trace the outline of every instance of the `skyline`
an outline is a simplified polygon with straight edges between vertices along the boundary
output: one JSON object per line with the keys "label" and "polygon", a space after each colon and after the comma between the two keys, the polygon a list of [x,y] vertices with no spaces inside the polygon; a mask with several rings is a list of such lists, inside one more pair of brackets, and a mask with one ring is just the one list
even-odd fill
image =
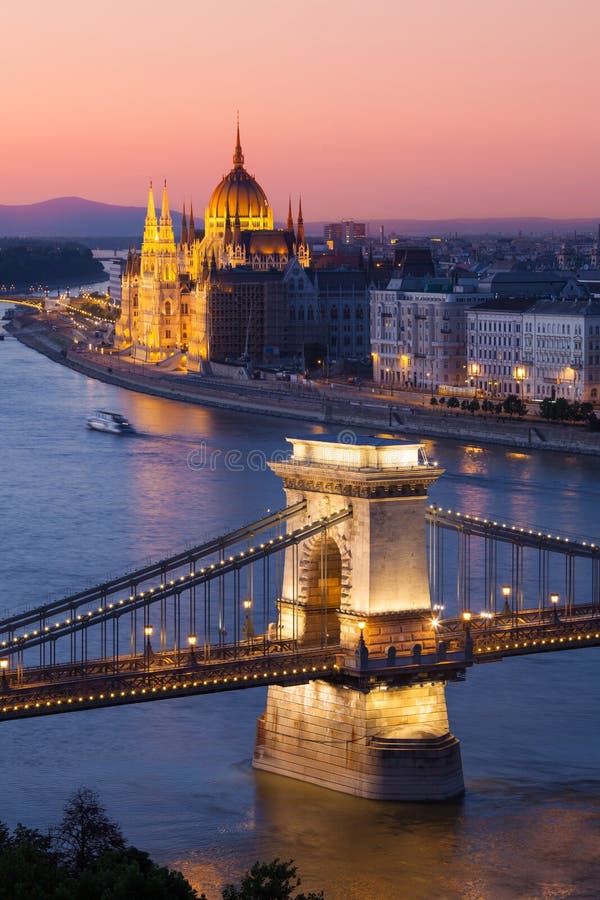
{"label": "skyline", "polygon": [[247,168],[264,187],[277,219],[284,218],[290,192],[294,209],[301,193],[305,220],[545,216],[555,218],[597,218],[600,204],[600,127],[594,119],[593,41],[600,25],[600,11],[591,0],[573,0],[568,21],[557,1],[507,0],[499,17],[492,5],[460,0],[450,8],[441,0],[429,0],[416,9],[376,0],[365,15],[363,4],[335,0],[325,7],[308,0],[299,12],[266,0],[258,13],[235,0],[223,11],[200,9],[189,0],[181,0],[171,21],[157,23],[140,0],[106,1],[101,17],[68,0],[47,7],[41,0],[29,8],[10,8],[5,15],[6,34],[12,35],[0,64],[6,85],[3,160],[5,177],[0,204],[25,204],[73,194],[101,202],[144,206],[149,181],[159,184],[166,178],[173,209],[192,202],[198,220],[214,187],[231,166],[237,110]]}

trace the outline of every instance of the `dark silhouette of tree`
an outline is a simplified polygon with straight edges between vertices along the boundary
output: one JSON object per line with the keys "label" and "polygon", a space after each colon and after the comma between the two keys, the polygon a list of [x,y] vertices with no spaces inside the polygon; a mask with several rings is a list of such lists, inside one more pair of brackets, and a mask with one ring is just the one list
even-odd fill
{"label": "dark silhouette of tree", "polygon": [[100,803],[98,796],[94,791],[81,787],[68,800],[64,810],[63,818],[54,834],[55,841],[61,853],[64,864],[72,871],[80,872],[96,860],[104,853],[111,850],[124,850],[125,842],[119,826],[109,819],[104,808]]}
{"label": "dark silhouette of tree", "polygon": [[180,872],[160,866],[153,862],[147,854],[133,847],[129,847],[123,851],[109,851],[103,854],[90,866],[81,873],[73,900],[142,900],[202,900],[206,900],[205,896],[200,897]]}

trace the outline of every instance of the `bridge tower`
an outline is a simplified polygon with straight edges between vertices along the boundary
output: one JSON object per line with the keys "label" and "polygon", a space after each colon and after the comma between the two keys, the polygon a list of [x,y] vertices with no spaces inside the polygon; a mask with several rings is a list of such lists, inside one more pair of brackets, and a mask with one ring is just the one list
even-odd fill
{"label": "bridge tower", "polygon": [[[266,710],[258,721],[253,766],[361,797],[402,801],[430,801],[458,796],[464,791],[459,741],[450,734],[443,682],[395,683],[393,679],[369,676],[368,657],[424,656],[435,652],[425,541],[425,504],[428,488],[444,471],[426,462],[422,443],[345,435],[292,439],[293,453],[289,460],[270,464],[283,479],[288,505],[306,499],[306,509],[290,522],[291,530],[351,505],[352,516],[304,543],[287,550],[277,626],[282,636],[296,639],[301,647],[340,644],[347,661],[353,657],[365,676],[353,683],[314,680],[303,686],[269,687]],[[339,439],[348,436],[355,442],[345,443]]]}

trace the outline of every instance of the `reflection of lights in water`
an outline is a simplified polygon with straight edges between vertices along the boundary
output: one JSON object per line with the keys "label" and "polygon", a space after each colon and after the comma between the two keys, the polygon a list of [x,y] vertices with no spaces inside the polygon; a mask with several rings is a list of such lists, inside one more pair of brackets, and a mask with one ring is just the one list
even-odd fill
{"label": "reflection of lights in water", "polygon": [[513,451],[506,453],[507,459],[526,460],[530,458],[530,454]]}

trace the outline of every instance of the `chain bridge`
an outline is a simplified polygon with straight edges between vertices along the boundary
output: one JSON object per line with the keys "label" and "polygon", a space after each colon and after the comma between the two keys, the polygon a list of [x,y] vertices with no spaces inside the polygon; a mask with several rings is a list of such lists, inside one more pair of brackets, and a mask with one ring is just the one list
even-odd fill
{"label": "chain bridge", "polygon": [[254,766],[363,796],[397,799],[438,799],[462,792],[462,771],[457,739],[449,733],[443,685],[462,680],[470,667],[514,656],[600,645],[600,547],[593,543],[425,504],[428,486],[444,472],[425,458],[422,444],[374,438],[348,446],[328,436],[293,441],[293,456],[271,466],[284,482],[288,505],[231,532],[86,590],[0,620],[0,721],[269,685],[266,711],[258,724]]}

